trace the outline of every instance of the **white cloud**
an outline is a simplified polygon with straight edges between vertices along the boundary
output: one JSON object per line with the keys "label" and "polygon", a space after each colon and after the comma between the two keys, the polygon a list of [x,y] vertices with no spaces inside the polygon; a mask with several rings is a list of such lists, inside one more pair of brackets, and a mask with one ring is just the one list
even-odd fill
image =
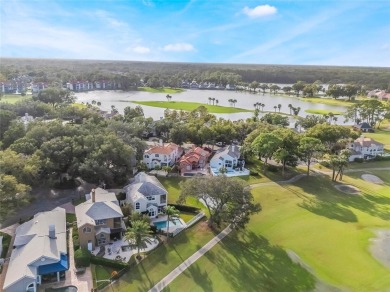
{"label": "white cloud", "polygon": [[114,28],[125,27],[127,27],[127,23],[124,22],[116,19],[110,15],[111,14],[106,11],[102,10],[98,10],[94,12],[94,15],[98,17],[100,19],[105,22],[110,26]]}
{"label": "white cloud", "polygon": [[192,44],[184,43],[176,43],[174,44],[169,44],[164,46],[163,49],[165,51],[182,52],[196,51]]}
{"label": "white cloud", "polygon": [[151,49],[150,51],[150,48],[142,46],[135,46],[137,47],[133,47],[131,50],[136,53],[141,54],[146,54],[150,53]]}
{"label": "white cloud", "polygon": [[390,44],[388,43],[383,44],[380,48],[382,50],[389,50],[390,48]]}
{"label": "white cloud", "polygon": [[145,6],[152,7],[154,6],[154,3],[150,0],[142,0],[142,2]]}
{"label": "white cloud", "polygon": [[252,9],[248,7],[247,6],[243,8],[242,12],[252,18],[262,17],[272,15],[276,13],[277,11],[276,7],[265,4],[267,5],[259,5]]}

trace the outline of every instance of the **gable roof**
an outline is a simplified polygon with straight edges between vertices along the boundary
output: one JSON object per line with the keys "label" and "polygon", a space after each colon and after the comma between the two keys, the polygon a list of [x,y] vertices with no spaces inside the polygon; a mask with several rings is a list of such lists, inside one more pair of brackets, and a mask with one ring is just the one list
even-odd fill
{"label": "gable roof", "polygon": [[[37,275],[37,266],[31,265],[39,259],[50,259],[53,261],[61,261],[61,256],[67,253],[66,234],[66,216],[65,209],[58,207],[50,211],[37,213],[33,219],[21,225],[16,229],[15,240],[17,244],[12,252],[4,284],[4,290],[26,277],[35,279]],[[55,225],[55,238],[49,238],[49,225]]]}
{"label": "gable roof", "polygon": [[238,146],[234,145],[229,145],[229,146],[222,148],[219,149],[213,157],[212,159],[219,159],[222,157],[229,156],[235,159],[239,159],[240,157],[240,151]]}
{"label": "gable roof", "polygon": [[366,137],[362,136],[358,138],[354,141],[354,146],[369,147],[371,147],[371,145],[382,146],[384,146],[384,144],[378,142],[370,138],[368,138]]}
{"label": "gable roof", "polygon": [[87,201],[76,206],[75,211],[77,219],[77,224],[78,228],[86,224],[95,225],[95,220],[100,220],[114,218],[123,217],[123,214],[116,197],[115,193],[111,193],[98,187],[95,191],[95,202],[92,202],[91,194],[86,195]]}
{"label": "gable roof", "polygon": [[131,183],[123,188],[126,193],[127,200],[135,201],[139,199],[146,198],[144,197],[149,196],[166,195],[167,191],[164,187],[155,176],[148,175],[144,172],[140,172],[129,182]]}

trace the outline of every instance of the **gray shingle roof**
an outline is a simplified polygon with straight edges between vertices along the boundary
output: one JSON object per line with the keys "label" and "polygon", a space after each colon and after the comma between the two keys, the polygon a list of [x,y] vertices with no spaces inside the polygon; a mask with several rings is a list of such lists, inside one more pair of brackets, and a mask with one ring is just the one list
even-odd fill
{"label": "gray shingle roof", "polygon": [[140,198],[148,196],[154,196],[167,194],[166,190],[156,177],[148,175],[142,171],[132,179],[130,184],[124,187],[124,191],[126,192],[127,196],[127,200],[135,201]]}
{"label": "gray shingle roof", "polygon": [[[37,213],[33,219],[21,225],[16,229],[15,242],[18,244],[12,252],[4,284],[4,289],[10,287],[25,277],[36,279],[37,273],[37,266],[33,266],[33,263],[40,259],[43,261],[47,260],[47,263],[60,261],[61,254],[67,254],[66,233],[66,220],[65,209],[58,207],[50,211]],[[49,225],[55,225],[55,239],[49,238]]]}

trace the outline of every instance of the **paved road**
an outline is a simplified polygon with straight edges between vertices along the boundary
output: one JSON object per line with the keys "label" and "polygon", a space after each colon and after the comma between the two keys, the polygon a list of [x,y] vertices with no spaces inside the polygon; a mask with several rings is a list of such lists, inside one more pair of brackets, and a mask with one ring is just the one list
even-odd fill
{"label": "paved road", "polygon": [[220,233],[212,239],[205,245],[196,252],[176,268],[159,282],[153,287],[148,292],[157,292],[161,291],[166,287],[177,277],[184,271],[188,268],[196,261],[202,256],[219,242],[233,230],[229,226]]}

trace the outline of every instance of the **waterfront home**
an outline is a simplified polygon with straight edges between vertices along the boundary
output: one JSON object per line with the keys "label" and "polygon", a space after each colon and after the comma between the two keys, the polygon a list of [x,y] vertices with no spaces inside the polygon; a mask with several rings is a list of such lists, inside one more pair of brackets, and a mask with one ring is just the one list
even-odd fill
{"label": "waterfront home", "polygon": [[179,162],[181,174],[194,170],[201,168],[201,169],[205,167],[209,157],[210,157],[211,153],[211,152],[205,149],[200,147],[196,147],[195,149],[194,145],[191,149],[180,158]]}
{"label": "waterfront home", "polygon": [[168,193],[167,191],[155,176],[150,176],[143,172],[139,172],[134,178],[130,180],[130,184],[124,187],[124,191],[126,192],[126,202],[131,205],[136,212],[146,214],[151,218],[156,218],[160,214],[164,212],[164,210],[167,205],[167,197]]}
{"label": "waterfront home", "polygon": [[160,140],[159,144],[152,147],[144,151],[143,160],[144,164],[149,168],[147,169],[153,169],[157,167],[169,166],[173,166],[183,153],[183,149],[176,144],[172,143],[163,144],[161,140]]}
{"label": "waterfront home", "polygon": [[37,213],[31,220],[20,225],[16,230],[12,253],[10,259],[2,292],[17,292],[24,291],[35,292],[44,279],[48,277],[54,277],[58,281],[65,276],[65,271],[69,269],[69,264],[67,251],[66,228],[66,214],[65,209],[58,207],[50,211]]}
{"label": "waterfront home", "polygon": [[107,244],[111,241],[121,239],[126,229],[123,220],[123,214],[115,194],[100,188],[92,189],[91,193],[86,195],[86,202],[80,204],[75,207],[75,211],[77,219],[77,225],[79,236],[80,248],[86,248],[91,251],[95,249],[96,246],[101,246]]}
{"label": "waterfront home", "polygon": [[240,158],[241,156],[239,147],[236,145],[229,145],[229,146],[219,149],[210,161],[210,167],[211,169],[220,170],[221,168],[225,168],[227,172],[232,171],[236,169],[242,170],[245,164],[244,160]]}
{"label": "waterfront home", "polygon": [[384,144],[378,142],[373,139],[365,137],[363,135],[357,139],[353,142],[348,145],[348,147],[351,151],[352,153],[349,158],[349,161],[354,161],[355,158],[370,159],[374,158],[375,157],[384,153]]}

